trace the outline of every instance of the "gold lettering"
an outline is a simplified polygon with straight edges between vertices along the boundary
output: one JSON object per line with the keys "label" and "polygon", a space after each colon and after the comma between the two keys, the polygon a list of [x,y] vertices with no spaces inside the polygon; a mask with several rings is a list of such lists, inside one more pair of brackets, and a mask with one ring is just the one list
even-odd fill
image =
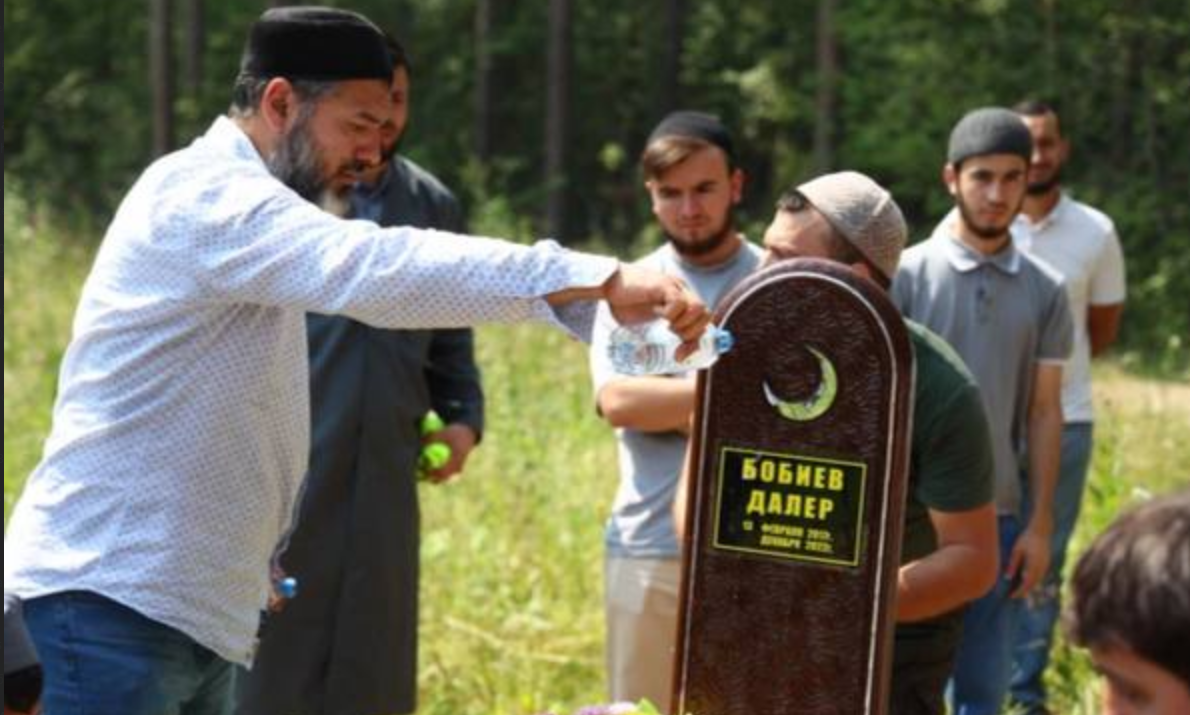
{"label": "gold lettering", "polygon": [[844,487],[844,473],[842,469],[832,468],[830,471],[829,488],[834,491],[842,491]]}
{"label": "gold lettering", "polygon": [[805,501],[806,503],[806,507],[804,515],[806,519],[822,519],[819,515],[819,506],[821,499],[817,497],[807,497]]}
{"label": "gold lettering", "polygon": [[760,473],[761,481],[765,483],[771,483],[775,480],[776,474],[776,465],[770,460],[765,460],[760,463]]}
{"label": "gold lettering", "polygon": [[774,492],[770,494],[767,508],[769,513],[780,514],[782,509],[780,493]]}
{"label": "gold lettering", "polygon": [[748,505],[745,513],[749,515],[753,514],[765,515],[765,492],[758,489],[752,489],[750,495]]}
{"label": "gold lettering", "polygon": [[808,551],[823,553],[831,553],[832,551],[831,544],[823,542],[810,541],[805,544],[805,550]]}
{"label": "gold lettering", "polygon": [[741,471],[741,479],[744,481],[752,481],[757,478],[756,457],[748,457],[743,460]]}
{"label": "gold lettering", "polygon": [[802,497],[797,494],[791,494],[786,496],[785,506],[783,514],[786,516],[800,516],[802,507]]}
{"label": "gold lettering", "polygon": [[807,487],[811,486],[812,473],[812,469],[811,465],[799,463],[797,466],[797,477],[796,482],[798,487]]}

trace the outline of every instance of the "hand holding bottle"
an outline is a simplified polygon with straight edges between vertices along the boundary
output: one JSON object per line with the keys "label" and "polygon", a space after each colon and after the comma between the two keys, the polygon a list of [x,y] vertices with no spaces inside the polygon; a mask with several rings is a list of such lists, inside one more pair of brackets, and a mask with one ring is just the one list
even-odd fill
{"label": "hand holding bottle", "polygon": [[667,323],[660,319],[648,323],[618,326],[611,333],[608,346],[609,357],[616,372],[627,375],[656,375],[680,373],[709,367],[723,354],[732,349],[733,341],[730,332],[708,324],[699,338],[696,349],[688,355],[682,357],[678,349],[682,344],[682,339],[672,331]]}

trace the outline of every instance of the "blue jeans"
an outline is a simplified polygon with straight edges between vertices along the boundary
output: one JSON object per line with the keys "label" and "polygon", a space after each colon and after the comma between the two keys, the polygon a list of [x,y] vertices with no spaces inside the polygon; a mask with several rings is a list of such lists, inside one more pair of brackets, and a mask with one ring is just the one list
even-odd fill
{"label": "blue jeans", "polygon": [[1024,715],[1042,715],[1047,712],[1045,691],[1042,676],[1048,664],[1054,629],[1060,610],[1060,590],[1067,547],[1080,512],[1092,451],[1093,427],[1091,423],[1069,423],[1063,428],[1060,471],[1054,499],[1054,530],[1051,544],[1052,561],[1045,579],[1029,598],[1022,612],[1014,646],[1014,664],[1011,680],[1011,700],[1023,710]]}
{"label": "blue jeans", "polygon": [[968,605],[963,622],[963,628],[950,687],[953,715],[995,715],[999,713],[1008,691],[1011,672],[1013,644],[1020,614],[1023,610],[1023,600],[1008,597],[1017,584],[1002,576],[1013,546],[1021,531],[1021,522],[1016,516],[1001,516],[998,521],[999,531],[1001,574],[991,592]]}
{"label": "blue jeans", "polygon": [[91,592],[71,591],[33,599],[25,603],[25,617],[46,674],[42,715],[232,715],[233,709],[233,666],[180,632],[145,617],[134,610]]}

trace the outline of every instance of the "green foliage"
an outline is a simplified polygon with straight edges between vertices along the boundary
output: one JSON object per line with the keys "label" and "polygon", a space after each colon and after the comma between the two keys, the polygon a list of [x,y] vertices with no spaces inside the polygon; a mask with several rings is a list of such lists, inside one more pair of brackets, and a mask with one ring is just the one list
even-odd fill
{"label": "green foliage", "polygon": [[[1190,162],[1190,83],[1190,22],[1182,0],[1137,0],[1124,6],[1110,0],[1059,3],[1054,0],[852,0],[837,4],[834,33],[840,66],[832,132],[837,166],[865,171],[892,188],[918,236],[925,235],[951,203],[938,178],[948,131],[960,115],[972,107],[1038,96],[1058,102],[1075,155],[1065,177],[1073,192],[1112,215],[1125,246],[1131,289],[1122,338],[1132,364],[1162,375],[1190,376]],[[83,6],[64,0],[5,0],[4,168],[62,216],[85,215],[102,222],[150,156],[146,4],[117,0]],[[415,67],[412,115],[406,146],[412,156],[453,185],[481,224],[516,226],[520,239],[530,234],[547,195],[542,177],[547,16],[545,3],[493,3],[493,28],[489,41],[494,77],[492,157],[480,167],[474,157],[474,2],[358,0],[334,3],[363,11],[404,39]],[[739,219],[754,232],[767,222],[775,196],[813,171],[810,159],[816,119],[816,3],[809,0],[686,0],[678,102],[720,113],[736,130],[749,185]],[[665,42],[664,3],[573,2],[571,109],[567,176],[569,239],[597,239],[620,250],[635,244],[651,222],[635,160],[644,138],[661,113],[661,53]],[[265,3],[204,0],[207,36],[202,85],[178,96],[178,143],[187,143],[226,107],[246,28]],[[178,9],[179,59],[184,18]]]}
{"label": "green foliage", "polygon": [[63,241],[47,230],[18,192],[14,183],[7,175],[4,180],[4,449],[5,515],[10,511],[12,499],[41,455],[42,444],[50,425],[50,410],[56,390],[57,367],[63,354],[77,296],[90,261],[90,250],[83,243]]}

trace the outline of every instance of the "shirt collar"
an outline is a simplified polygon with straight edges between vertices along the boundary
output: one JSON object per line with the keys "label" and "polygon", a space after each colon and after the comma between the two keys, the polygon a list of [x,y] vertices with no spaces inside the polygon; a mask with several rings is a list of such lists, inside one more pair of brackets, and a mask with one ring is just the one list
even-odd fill
{"label": "shirt collar", "polygon": [[734,267],[742,258],[748,254],[748,245],[747,238],[742,233],[738,233],[739,242],[735,251],[728,257],[719,263],[711,265],[703,265],[690,262],[675,249],[672,243],[667,242],[666,246],[672,259],[685,270],[692,273],[715,273],[728,270]]}
{"label": "shirt collar", "polygon": [[1068,194],[1061,192],[1059,200],[1047,215],[1036,222],[1032,222],[1026,214],[1020,213],[1014,221],[1014,227],[1022,227],[1033,233],[1044,232],[1056,224],[1060,223],[1064,216],[1068,211],[1072,202]]}
{"label": "shirt collar", "polygon": [[953,229],[953,221],[957,219],[957,212],[953,212],[936,227],[933,240],[939,240],[943,245],[947,259],[956,271],[965,273],[978,269],[985,265],[990,265],[1008,275],[1014,275],[1019,272],[1021,263],[1020,253],[1011,239],[1007,242],[1002,250],[992,255],[985,255],[961,241]]}
{"label": "shirt collar", "polygon": [[222,114],[216,118],[203,137],[203,141],[207,142],[217,149],[228,153],[239,159],[248,160],[260,164],[263,168],[267,168],[263,158],[244,130],[234,120]]}

